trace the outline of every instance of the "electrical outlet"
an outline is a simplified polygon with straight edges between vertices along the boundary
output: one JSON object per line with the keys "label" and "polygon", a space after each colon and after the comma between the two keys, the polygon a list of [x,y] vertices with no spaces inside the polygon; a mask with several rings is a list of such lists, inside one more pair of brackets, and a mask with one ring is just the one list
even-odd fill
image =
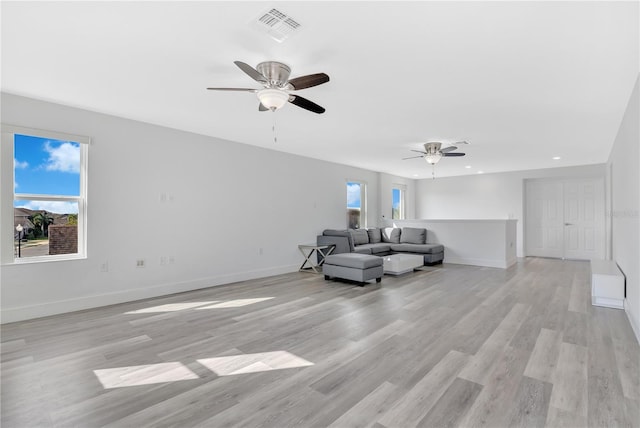
{"label": "electrical outlet", "polygon": [[108,262],[106,261],[100,265],[100,272],[108,272],[109,270]]}
{"label": "electrical outlet", "polygon": [[144,268],[145,266],[145,260],[143,259],[140,259],[136,260],[136,267],[139,268]]}
{"label": "electrical outlet", "polygon": [[173,264],[175,263],[175,259],[174,256],[169,256],[169,264]]}
{"label": "electrical outlet", "polygon": [[263,249],[261,246],[259,249],[259,255],[261,255],[261,257],[264,253]]}
{"label": "electrical outlet", "polygon": [[160,265],[164,265],[163,266],[167,264],[167,257],[165,256],[161,256],[160,259]]}

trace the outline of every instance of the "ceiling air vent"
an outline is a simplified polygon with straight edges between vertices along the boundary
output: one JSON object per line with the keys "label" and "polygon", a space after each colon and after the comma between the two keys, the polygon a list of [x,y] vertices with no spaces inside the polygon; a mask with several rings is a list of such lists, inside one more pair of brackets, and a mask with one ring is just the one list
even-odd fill
{"label": "ceiling air vent", "polygon": [[282,42],[291,35],[297,32],[301,29],[301,24],[289,16],[278,9],[272,8],[259,16],[254,23],[254,26],[261,31],[266,33],[271,37],[278,42]]}

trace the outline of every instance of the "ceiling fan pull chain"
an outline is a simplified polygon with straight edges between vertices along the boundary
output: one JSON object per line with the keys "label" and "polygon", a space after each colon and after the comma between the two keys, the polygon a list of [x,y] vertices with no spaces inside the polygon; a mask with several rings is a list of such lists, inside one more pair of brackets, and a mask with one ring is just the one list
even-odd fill
{"label": "ceiling fan pull chain", "polygon": [[272,111],[273,115],[273,127],[272,125],[273,137],[274,143],[277,143],[276,124],[276,117],[275,110]]}
{"label": "ceiling fan pull chain", "polygon": [[436,180],[435,179],[435,164],[432,164],[432,179]]}

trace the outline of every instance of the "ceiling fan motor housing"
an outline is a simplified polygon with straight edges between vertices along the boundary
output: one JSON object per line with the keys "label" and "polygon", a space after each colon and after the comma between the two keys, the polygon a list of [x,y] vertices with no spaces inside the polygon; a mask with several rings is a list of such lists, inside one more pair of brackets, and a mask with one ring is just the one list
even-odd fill
{"label": "ceiling fan motor housing", "polygon": [[257,71],[267,78],[269,87],[284,88],[287,84],[291,71],[290,67],[283,63],[274,61],[261,62],[256,67]]}
{"label": "ceiling fan motor housing", "polygon": [[441,143],[439,142],[430,142],[424,144],[425,151],[430,154],[434,154],[440,151],[441,147]]}

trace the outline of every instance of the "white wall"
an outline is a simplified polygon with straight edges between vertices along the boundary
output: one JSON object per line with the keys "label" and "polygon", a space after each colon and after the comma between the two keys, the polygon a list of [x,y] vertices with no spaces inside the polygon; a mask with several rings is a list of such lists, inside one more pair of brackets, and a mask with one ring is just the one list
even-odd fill
{"label": "white wall", "polygon": [[[7,124],[90,136],[88,180],[88,257],[84,260],[15,265],[10,263],[2,265],[0,275],[2,291],[2,321],[6,322],[148,297],[297,270],[302,260],[296,244],[313,242],[324,228],[346,228],[346,179],[360,179],[368,183],[369,201],[368,224],[379,224],[379,183],[383,182],[378,173],[245,145],[2,93],[2,122]],[[1,200],[4,205],[12,203],[11,172],[3,171]],[[3,214],[1,230],[12,230],[13,220]],[[173,257],[174,264],[160,265],[160,256]],[[146,268],[135,268],[135,259],[146,259]],[[100,272],[101,265],[108,262],[109,272]],[[12,234],[2,233],[2,240],[12,239]],[[167,201],[161,201],[160,194],[167,195]]]}
{"label": "white wall", "polygon": [[523,257],[523,234],[524,180],[538,178],[552,178],[599,177],[604,179],[606,167],[602,165],[568,167],[478,175],[418,180],[416,186],[416,217],[422,219],[517,219],[517,257]]}
{"label": "white wall", "polygon": [[640,194],[640,131],[639,84],[637,79],[636,83],[617,134],[608,163],[611,173],[611,181],[607,187],[611,189],[610,202],[611,209],[607,214],[611,217],[612,235],[612,257],[618,264],[626,276],[626,294],[625,309],[639,341],[640,341]]}

